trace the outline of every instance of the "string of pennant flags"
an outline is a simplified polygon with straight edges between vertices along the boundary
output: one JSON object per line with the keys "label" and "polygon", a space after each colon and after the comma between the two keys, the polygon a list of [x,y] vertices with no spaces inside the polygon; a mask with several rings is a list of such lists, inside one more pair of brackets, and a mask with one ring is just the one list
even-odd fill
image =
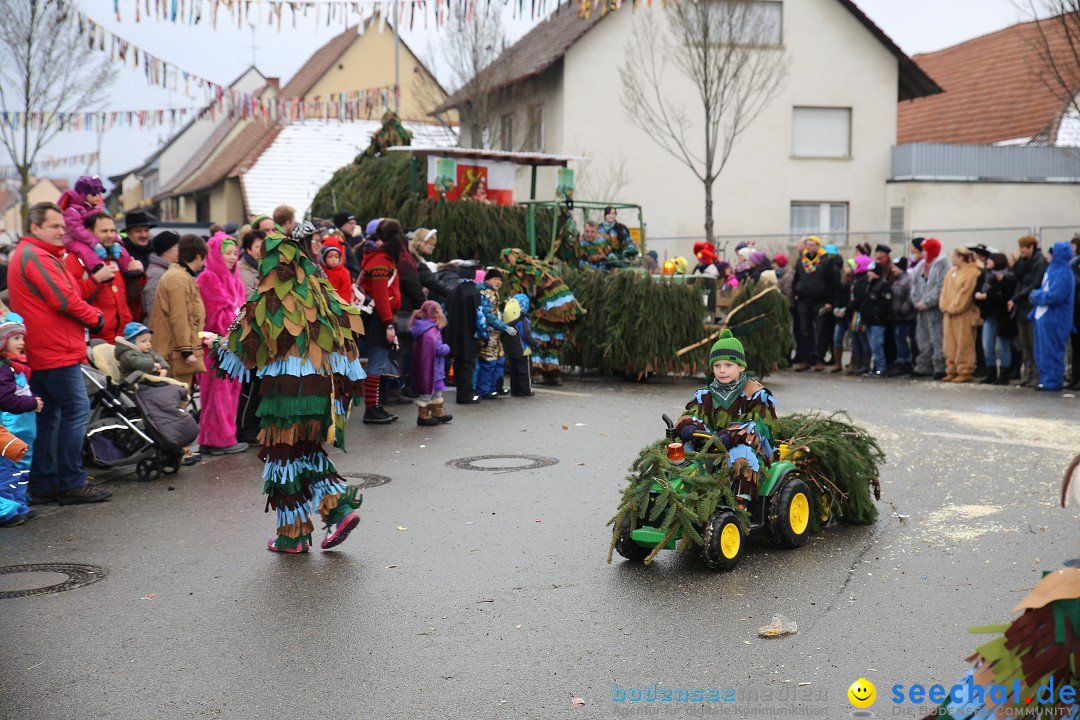
{"label": "string of pennant flags", "polygon": [[[57,158],[49,158],[36,161],[30,165],[31,171],[47,171],[63,167],[89,167],[97,163],[99,155],[96,151],[84,154]],[[18,175],[18,169],[13,165],[0,165],[0,177],[12,177]]]}
{"label": "string of pennant flags", "polygon": [[244,104],[233,103],[222,109],[216,103],[202,108],[182,108],[111,111],[36,112],[0,111],[0,124],[15,129],[29,128],[35,131],[54,126],[63,131],[105,131],[122,128],[152,129],[186,120],[193,117],[215,119],[222,115],[230,119],[262,119],[284,123],[330,121],[346,122],[370,118],[392,104],[399,94],[397,85],[309,98],[264,98],[249,96]]}
{"label": "string of pennant flags", "polygon": [[[227,21],[241,30],[247,23],[263,22],[280,30],[287,10],[292,27],[296,28],[298,20],[314,17],[315,23],[329,26],[337,24],[345,25],[375,15],[384,20],[395,13],[400,18],[402,27],[415,28],[418,17],[428,28],[428,18],[433,16],[436,28],[444,25],[451,11],[452,0],[134,0],[133,4],[119,0],[113,0],[114,12],[118,21],[124,20],[124,11],[131,9],[135,22],[150,20],[192,25],[207,22],[216,30],[219,21]],[[552,6],[561,7],[561,0],[458,0],[458,5],[464,5],[466,18],[471,20],[479,4],[486,13],[494,6],[510,6],[515,18],[544,18]],[[577,0],[579,16],[587,20],[595,11],[602,14],[622,8],[624,0]],[[642,0],[629,0],[635,11]],[[653,0],[644,0],[650,8]]]}

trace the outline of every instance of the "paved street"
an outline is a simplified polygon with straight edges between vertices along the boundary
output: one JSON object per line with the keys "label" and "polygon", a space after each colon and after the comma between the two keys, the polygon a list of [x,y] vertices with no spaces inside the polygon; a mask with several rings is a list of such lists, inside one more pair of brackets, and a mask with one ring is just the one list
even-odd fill
{"label": "paved street", "polygon": [[[354,415],[347,454],[334,454],[341,472],[385,474],[392,482],[366,490],[361,526],[338,551],[298,557],[274,556],[264,549],[275,523],[263,509],[256,453],[211,459],[174,477],[146,483],[118,478],[111,502],[87,507],[46,506],[32,524],[0,532],[0,565],[79,562],[106,568],[106,579],[68,592],[2,601],[0,715],[4,718],[610,718],[658,706],[612,702],[613,685],[733,688],[735,702],[667,703],[661,717],[689,716],[697,711],[743,718],[769,707],[785,718],[799,712],[837,718],[851,712],[845,690],[859,676],[878,684],[877,716],[891,716],[890,685],[956,681],[979,640],[966,632],[967,625],[1000,623],[1045,570],[1077,554],[1077,512],[1056,507],[1062,470],[1080,447],[1080,400],[1024,390],[905,381],[853,380],[788,372],[768,379],[782,412],[843,408],[878,437],[888,456],[876,526],[831,529],[794,552],[755,543],[740,567],[728,575],[711,572],[694,559],[665,552],[651,568],[606,561],[610,530],[626,468],[643,445],[662,436],[661,412],[676,414],[694,389],[691,381],[628,383],[579,381],[534,397],[449,407],[456,417],[449,427],[417,428],[412,407],[396,406],[403,419],[392,427],[364,427]],[[472,455],[521,453],[554,457],[559,464],[523,472],[477,472],[447,467],[447,461]],[[64,580],[61,575],[0,574],[0,591],[27,588]],[[773,640],[756,637],[775,612],[797,621],[798,634]]]}

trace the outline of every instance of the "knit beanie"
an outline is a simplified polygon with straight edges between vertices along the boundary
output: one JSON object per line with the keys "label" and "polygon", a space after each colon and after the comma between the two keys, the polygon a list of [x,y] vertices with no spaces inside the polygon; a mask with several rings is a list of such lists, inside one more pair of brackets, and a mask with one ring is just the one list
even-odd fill
{"label": "knit beanie", "polygon": [[102,181],[99,176],[82,176],[78,178],[75,184],[75,192],[83,196],[92,194],[101,195],[105,195],[105,189]]}
{"label": "knit beanie", "polygon": [[332,252],[338,253],[340,259],[344,260],[341,246],[336,243],[326,242],[328,243],[324,243],[320,251],[320,259],[322,264],[325,265],[328,254]]}
{"label": "knit beanie", "polygon": [[709,360],[710,366],[721,360],[729,361],[746,368],[746,363],[743,345],[740,340],[733,335],[730,329],[725,329],[720,334],[719,338],[711,347]]}
{"label": "knit beanie", "polygon": [[772,259],[774,264],[779,267],[782,268],[786,267],[789,261],[787,255],[783,253],[777,253]]}
{"label": "knit beanie", "polygon": [[346,224],[351,221],[355,221],[355,215],[348,211],[339,211],[333,215],[333,221],[335,226],[340,229]]}
{"label": "knit beanie", "polygon": [[140,335],[153,332],[148,327],[138,322],[133,321],[126,324],[124,328],[123,335],[124,339],[130,342],[134,342]]}
{"label": "knit beanie", "polygon": [[922,251],[925,238],[920,237],[916,237],[911,240],[911,245],[918,251]]}
{"label": "knit beanie", "polygon": [[177,233],[165,230],[155,235],[151,241],[154,253],[160,256],[174,247],[179,243],[180,237]]}
{"label": "knit beanie", "polygon": [[931,263],[940,255],[941,249],[941,243],[935,238],[928,238],[923,241],[922,246],[923,251],[926,253],[926,259],[927,263]]}
{"label": "knit beanie", "polygon": [[23,318],[15,312],[8,312],[0,320],[0,352],[11,337],[18,335],[26,335],[26,329]]}
{"label": "knit beanie", "polygon": [[369,221],[365,228],[365,236],[370,237],[374,235],[377,230],[379,225],[382,221],[382,218],[377,218]]}
{"label": "knit beanie", "polygon": [[860,255],[855,258],[854,274],[862,274],[867,272],[874,264],[873,259],[867,255]]}

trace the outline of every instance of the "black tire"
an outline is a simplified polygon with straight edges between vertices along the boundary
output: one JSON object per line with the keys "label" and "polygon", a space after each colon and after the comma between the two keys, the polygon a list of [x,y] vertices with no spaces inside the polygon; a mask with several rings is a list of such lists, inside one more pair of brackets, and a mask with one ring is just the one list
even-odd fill
{"label": "black tire", "polygon": [[713,514],[705,526],[703,536],[702,558],[709,567],[723,571],[730,571],[738,565],[745,550],[746,537],[736,515],[731,510],[720,510]]}
{"label": "black tire", "polygon": [[774,496],[770,507],[769,520],[770,533],[777,544],[786,548],[796,548],[802,546],[807,541],[810,531],[810,518],[814,508],[813,497],[807,484],[800,478],[789,475],[783,482],[779,490]]}
{"label": "black tire", "polygon": [[631,519],[626,519],[620,528],[615,545],[615,549],[618,554],[628,560],[635,562],[641,562],[653,551],[636,543],[631,536]]}
{"label": "black tire", "polygon": [[141,481],[146,482],[155,480],[161,477],[161,471],[160,466],[156,458],[145,458],[137,462],[135,470],[137,478]]}

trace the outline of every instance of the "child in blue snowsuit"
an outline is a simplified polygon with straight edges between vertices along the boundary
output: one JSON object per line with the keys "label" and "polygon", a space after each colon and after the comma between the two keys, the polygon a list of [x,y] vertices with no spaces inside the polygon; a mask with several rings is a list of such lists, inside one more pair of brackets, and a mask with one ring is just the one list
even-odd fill
{"label": "child in blue snowsuit", "polygon": [[505,307],[503,321],[517,332],[513,335],[508,334],[502,339],[506,357],[507,373],[510,377],[510,392],[511,396],[527,397],[535,395],[531,388],[531,352],[537,345],[537,341],[533,338],[528,314],[530,307],[529,298],[520,292],[508,300]]}
{"label": "child in blue snowsuit", "polygon": [[[26,359],[24,354],[26,329],[20,315],[8,312],[0,320],[0,423],[31,448],[36,438],[36,414],[42,407],[41,399],[33,395],[29,387],[30,369],[25,365]],[[32,448],[18,464],[20,469],[29,471],[32,458]]]}
{"label": "child in blue snowsuit", "polygon": [[1051,260],[1044,275],[1041,287],[1031,291],[1029,298],[1034,307],[1029,317],[1034,323],[1034,354],[1039,376],[1038,390],[1060,391],[1064,385],[1065,359],[1066,346],[1073,331],[1073,305],[1075,301],[1075,280],[1069,266],[1073,253],[1070,244],[1066,242],[1057,242],[1051,250]]}
{"label": "child in blue snowsuit", "polygon": [[2,426],[0,426],[0,527],[13,527],[21,524],[35,515],[34,511],[29,508],[27,502],[28,470],[20,470],[16,464],[27,452],[28,446]]}

